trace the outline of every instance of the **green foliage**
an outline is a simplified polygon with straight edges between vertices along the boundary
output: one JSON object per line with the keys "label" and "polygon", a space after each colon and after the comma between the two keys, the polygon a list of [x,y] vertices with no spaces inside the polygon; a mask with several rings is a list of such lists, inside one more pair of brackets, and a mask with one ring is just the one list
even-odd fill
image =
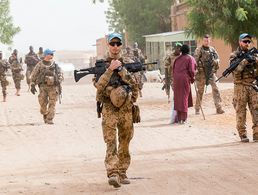
{"label": "green foliage", "polygon": [[236,15],[235,13],[237,19],[240,21],[244,21],[248,19],[247,16],[248,12],[246,11],[242,8],[238,8],[236,11]]}
{"label": "green foliage", "polygon": [[15,27],[12,22],[12,18],[13,17],[9,16],[9,0],[0,0],[0,42],[4,44],[11,44],[14,36],[16,34],[20,31],[20,29],[19,27]]}
{"label": "green foliage", "polygon": [[129,41],[131,43],[137,41],[141,47],[144,47],[144,40],[143,35],[159,33],[166,32],[171,30],[170,13],[170,9],[172,4],[172,0],[164,0],[160,1],[154,0],[109,0],[110,7],[106,13],[107,21],[109,24],[110,31],[116,31],[122,33],[127,32]]}
{"label": "green foliage", "polygon": [[210,34],[215,37],[220,38],[224,40],[231,45],[234,50],[237,47],[239,34],[246,32],[252,34],[258,34],[258,29],[256,25],[258,17],[258,0],[219,0],[215,1],[199,0],[187,0],[187,3],[190,5],[191,9],[188,15],[188,26],[186,29],[188,34],[192,34],[198,37],[201,37],[205,34]]}

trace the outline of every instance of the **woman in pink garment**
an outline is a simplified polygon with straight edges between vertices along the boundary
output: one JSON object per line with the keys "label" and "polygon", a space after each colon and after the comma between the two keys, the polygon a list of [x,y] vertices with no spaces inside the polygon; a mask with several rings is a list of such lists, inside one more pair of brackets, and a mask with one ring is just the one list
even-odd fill
{"label": "woman in pink garment", "polygon": [[191,85],[194,81],[194,77],[196,68],[196,62],[194,58],[190,55],[189,54],[189,50],[190,50],[188,45],[184,45],[180,48],[182,53],[175,61],[173,67],[173,77],[174,83],[173,81],[174,95],[174,108],[177,112],[177,122],[181,124],[183,124],[186,122],[187,118],[188,107],[192,107],[193,103],[191,91]]}

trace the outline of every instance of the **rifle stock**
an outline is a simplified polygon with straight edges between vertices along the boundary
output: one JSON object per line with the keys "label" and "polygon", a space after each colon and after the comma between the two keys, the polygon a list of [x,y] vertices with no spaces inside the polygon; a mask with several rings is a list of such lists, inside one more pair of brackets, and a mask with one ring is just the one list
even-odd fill
{"label": "rifle stock", "polygon": [[83,70],[74,70],[74,78],[76,82],[77,82],[83,77],[89,74],[92,74],[90,72],[85,69]]}

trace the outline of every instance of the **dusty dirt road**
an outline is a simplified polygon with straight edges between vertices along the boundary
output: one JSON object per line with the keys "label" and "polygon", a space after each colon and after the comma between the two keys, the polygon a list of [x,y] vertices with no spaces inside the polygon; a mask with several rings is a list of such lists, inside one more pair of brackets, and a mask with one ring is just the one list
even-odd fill
{"label": "dusty dirt road", "polygon": [[[168,125],[171,104],[168,104],[160,83],[145,83],[143,93],[143,98],[139,99],[142,116],[142,122],[135,125],[135,133],[131,145],[132,163],[128,171],[128,175],[131,180],[131,184],[115,189],[108,185],[104,165],[105,145],[102,137],[101,120],[97,118],[95,103],[95,88],[89,83],[90,78],[84,78],[79,83],[75,83],[68,79],[64,82],[62,105],[57,105],[55,125],[44,125],[38,106],[37,97],[27,92],[25,82],[20,97],[14,95],[15,91],[12,85],[8,89],[8,103],[0,102],[0,194],[57,195],[98,194],[126,194],[130,195],[143,194],[170,194],[192,194],[196,195],[227,194],[249,194],[253,195],[258,194],[258,143],[240,143],[235,128],[235,115],[231,104],[232,92],[232,84],[220,84],[224,108],[226,113],[222,115],[215,115],[215,110],[210,94],[205,94],[203,107],[206,115],[205,122],[201,116],[194,115],[194,108],[189,109],[189,122],[185,125]],[[248,131],[250,139],[252,137],[250,116],[248,114]]]}

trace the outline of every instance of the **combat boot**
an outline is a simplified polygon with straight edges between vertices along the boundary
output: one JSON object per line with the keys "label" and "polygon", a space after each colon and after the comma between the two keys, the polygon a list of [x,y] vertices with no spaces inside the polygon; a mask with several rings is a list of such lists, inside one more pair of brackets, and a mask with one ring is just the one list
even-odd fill
{"label": "combat boot", "polygon": [[218,114],[222,114],[226,112],[220,107],[221,108],[217,108],[216,113]]}
{"label": "combat boot", "polygon": [[121,174],[120,175],[120,183],[122,184],[126,184],[124,185],[129,184],[130,184],[130,181],[125,173]]}
{"label": "combat boot", "polygon": [[20,89],[17,89],[16,93],[15,94],[16,96],[20,96]]}
{"label": "combat boot", "polygon": [[47,115],[43,115],[43,119],[46,124],[47,122]]}
{"label": "combat boot", "polygon": [[195,113],[196,115],[200,115],[200,109],[195,109]]}
{"label": "combat boot", "polygon": [[258,133],[254,133],[256,134],[253,134],[253,140],[254,142],[258,142]]}
{"label": "combat boot", "polygon": [[51,120],[47,119],[46,119],[45,123],[47,124],[51,124],[51,125],[55,123]]}
{"label": "combat boot", "polygon": [[140,97],[142,97],[142,91],[140,89],[139,92]]}
{"label": "combat boot", "polygon": [[120,181],[119,180],[119,176],[115,174],[113,175],[111,175],[108,180],[109,185],[111,185],[115,188],[117,188],[121,187]]}
{"label": "combat boot", "polygon": [[241,138],[241,142],[247,143],[248,141],[249,143],[249,140],[246,135],[244,135],[239,138]]}

